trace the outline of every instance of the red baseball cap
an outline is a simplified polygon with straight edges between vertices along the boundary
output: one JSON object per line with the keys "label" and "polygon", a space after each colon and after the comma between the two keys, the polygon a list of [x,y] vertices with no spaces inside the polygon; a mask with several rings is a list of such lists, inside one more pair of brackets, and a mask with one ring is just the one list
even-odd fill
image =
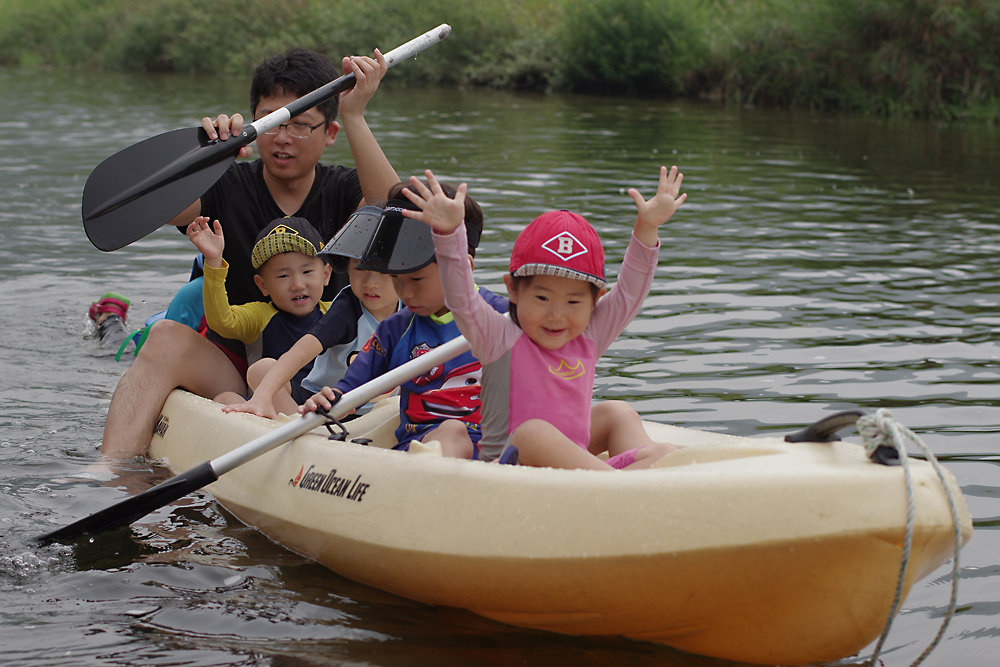
{"label": "red baseball cap", "polygon": [[587,281],[596,285],[602,290],[606,287],[603,246],[595,230],[582,216],[565,210],[545,212],[529,224],[516,239],[510,261],[510,271],[512,276],[550,275]]}

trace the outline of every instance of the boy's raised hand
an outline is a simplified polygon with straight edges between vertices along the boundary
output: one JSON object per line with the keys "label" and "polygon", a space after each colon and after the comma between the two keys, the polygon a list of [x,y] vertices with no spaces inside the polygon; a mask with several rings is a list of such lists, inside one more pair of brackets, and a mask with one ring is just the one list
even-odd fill
{"label": "boy's raised hand", "polygon": [[414,176],[409,177],[411,185],[401,191],[420,211],[403,210],[403,215],[423,222],[442,234],[449,234],[463,223],[465,212],[465,194],[468,186],[464,183],[460,184],[453,199],[446,195],[431,170],[426,170],[425,175],[430,188]]}
{"label": "boy's raised hand", "polygon": [[220,268],[222,264],[222,256],[225,245],[221,224],[218,220],[214,220],[214,228],[209,223],[209,217],[199,216],[187,228],[187,235],[192,242],[204,256],[205,263],[212,268]]}
{"label": "boy's raised hand", "polygon": [[649,247],[655,247],[658,241],[657,236],[657,228],[669,220],[677,209],[683,204],[687,197],[686,193],[679,194],[684,175],[679,173],[675,165],[668,170],[664,165],[660,169],[659,182],[656,195],[647,201],[642,196],[635,188],[628,189],[628,193],[635,202],[637,210],[637,216],[634,234],[639,240]]}

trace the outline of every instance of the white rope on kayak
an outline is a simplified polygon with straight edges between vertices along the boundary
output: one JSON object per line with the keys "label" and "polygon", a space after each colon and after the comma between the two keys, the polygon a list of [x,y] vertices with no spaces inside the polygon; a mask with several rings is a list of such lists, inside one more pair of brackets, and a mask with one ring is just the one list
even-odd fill
{"label": "white rope on kayak", "polygon": [[952,585],[950,601],[940,629],[931,643],[909,667],[917,667],[940,642],[956,608],[959,578],[959,556],[962,545],[961,534],[961,522],[956,502],[943,470],[933,453],[917,435],[894,419],[889,410],[882,408],[874,413],[860,417],[857,422],[857,427],[867,454],[871,456],[879,446],[887,446],[897,451],[903,467],[907,498],[907,514],[904,543],[894,600],[885,626],[868,664],[874,666],[880,654],[888,635],[894,618],[899,611],[911,551],[915,510],[911,475],[904,441],[907,437],[919,447],[936,472],[947,497],[955,533],[955,553],[952,566]]}

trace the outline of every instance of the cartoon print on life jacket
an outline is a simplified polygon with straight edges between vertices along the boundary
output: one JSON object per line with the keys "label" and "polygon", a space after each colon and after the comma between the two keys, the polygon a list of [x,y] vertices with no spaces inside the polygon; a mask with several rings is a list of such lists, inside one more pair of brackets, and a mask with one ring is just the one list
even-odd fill
{"label": "cartoon print on life jacket", "polygon": [[420,393],[411,392],[405,412],[412,423],[425,423],[442,419],[457,419],[479,423],[481,419],[480,411],[481,405],[481,379],[482,371],[480,363],[476,361],[453,369],[442,378],[443,366],[435,367],[426,375],[413,382],[424,386],[440,379],[440,386]]}
{"label": "cartoon print on life jacket", "polygon": [[[419,387],[424,387],[441,377],[443,373],[444,365],[439,365],[432,368],[426,373],[412,380],[413,383]],[[427,342],[422,342],[412,348],[410,352],[410,359],[413,360],[429,352],[432,349]]]}
{"label": "cartoon print on life jacket", "polygon": [[373,349],[381,356],[385,357],[387,354],[376,334],[374,332],[362,347],[362,352],[368,352]]}

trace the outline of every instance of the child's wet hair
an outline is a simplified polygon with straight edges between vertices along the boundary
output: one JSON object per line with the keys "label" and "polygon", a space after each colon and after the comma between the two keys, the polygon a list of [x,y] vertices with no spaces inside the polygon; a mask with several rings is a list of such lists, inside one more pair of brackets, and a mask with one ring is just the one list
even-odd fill
{"label": "child's wet hair", "polygon": [[[258,104],[262,98],[281,95],[292,95],[299,98],[336,79],[340,75],[326,56],[311,50],[295,47],[280,55],[273,57],[261,64],[255,69],[250,90],[250,104],[251,112],[255,119]],[[336,118],[339,108],[339,97],[335,96],[317,105],[327,123],[333,122]]]}
{"label": "child's wet hair", "polygon": [[[512,282],[511,286],[514,292],[520,292],[523,288],[527,287],[536,276],[532,275],[526,276],[512,276],[511,277]],[[517,314],[516,304],[511,300],[508,305],[508,311],[511,321],[515,323],[520,329],[520,325]],[[593,301],[596,305],[600,292],[600,288],[596,285],[588,281],[584,281],[589,285],[591,290]]]}
{"label": "child's wet hair", "polygon": [[[465,207],[464,219],[465,223],[479,231],[481,233],[483,229],[483,214],[481,208],[475,200],[470,196],[466,194],[464,203]],[[402,194],[402,190],[409,187],[409,182],[399,182],[391,188],[388,194],[388,199],[407,200],[406,196]],[[443,192],[450,198],[454,199],[458,189],[452,184],[444,182],[439,182]],[[476,248],[470,244],[468,251],[471,256],[475,257],[476,252]],[[425,185],[429,186],[426,181],[422,181]]]}

